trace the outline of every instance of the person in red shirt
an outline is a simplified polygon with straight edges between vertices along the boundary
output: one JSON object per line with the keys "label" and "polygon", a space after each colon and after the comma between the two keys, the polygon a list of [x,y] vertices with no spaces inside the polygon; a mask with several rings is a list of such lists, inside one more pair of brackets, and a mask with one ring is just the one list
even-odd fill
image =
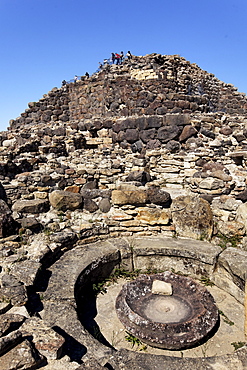
{"label": "person in red shirt", "polygon": [[120,64],[120,60],[121,56],[117,53],[115,53],[116,63],[118,66]]}

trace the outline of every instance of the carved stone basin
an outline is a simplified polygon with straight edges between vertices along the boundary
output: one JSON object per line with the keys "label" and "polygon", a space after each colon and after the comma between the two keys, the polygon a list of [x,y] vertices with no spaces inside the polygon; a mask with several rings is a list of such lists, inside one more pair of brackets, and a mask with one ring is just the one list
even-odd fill
{"label": "carved stone basin", "polygon": [[[136,280],[126,283],[122,288],[116,300],[116,310],[119,319],[129,332],[144,342],[152,346],[167,349],[182,349],[192,347],[198,344],[207,337],[218,322],[219,314],[213,298],[206,288],[198,284],[190,278],[179,275],[167,271],[163,273],[151,275],[141,275]],[[156,294],[152,293],[153,282],[159,280],[170,284],[172,288],[172,295]]]}

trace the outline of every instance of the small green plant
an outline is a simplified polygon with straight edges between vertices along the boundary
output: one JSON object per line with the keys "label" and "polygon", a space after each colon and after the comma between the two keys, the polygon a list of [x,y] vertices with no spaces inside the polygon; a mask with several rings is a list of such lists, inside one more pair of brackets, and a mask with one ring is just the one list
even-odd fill
{"label": "small green plant", "polygon": [[58,214],[59,222],[63,222],[64,216],[65,216],[64,212],[59,212]]}
{"label": "small green plant", "polygon": [[208,277],[204,276],[203,275],[200,279],[200,282],[206,286],[213,286],[215,285]]}
{"label": "small green plant", "polygon": [[188,274],[186,274],[180,271],[177,271],[173,268],[171,268],[171,272],[178,275],[183,276],[188,276]]}
{"label": "small green plant", "polygon": [[107,291],[106,284],[107,280],[103,280],[103,281],[95,283],[92,285],[93,291],[96,296],[99,294],[105,294]]}
{"label": "small green plant", "polygon": [[203,229],[199,236],[198,240],[203,241],[210,239],[209,238],[209,237],[208,233],[204,230]]}
{"label": "small green plant", "polygon": [[223,321],[229,325],[232,326],[234,325],[234,322],[229,319],[223,312],[224,311],[219,310],[219,313],[222,317],[223,315]]}
{"label": "small green plant", "polygon": [[141,272],[141,270],[140,269],[136,269],[132,271],[129,271],[125,269],[121,268],[117,268],[113,271],[115,272],[109,277],[108,281],[111,282],[116,282],[119,278],[123,278],[132,280],[139,276]]}
{"label": "small green plant", "polygon": [[157,274],[162,272],[164,271],[154,268],[150,267],[142,273],[150,275],[153,274]]}
{"label": "small green plant", "polygon": [[217,236],[220,240],[219,245],[223,250],[229,247],[237,248],[240,241],[241,240],[239,236],[235,235],[235,236],[228,237],[220,233],[218,233]]}
{"label": "small green plant", "polygon": [[147,348],[147,346],[142,344],[141,340],[136,337],[130,333],[126,331],[125,340],[130,343],[131,343],[133,349],[136,345],[139,351],[145,351]]}
{"label": "small green plant", "polygon": [[129,240],[129,246],[132,253],[133,251],[136,246],[136,242],[134,237],[131,237]]}
{"label": "small green plant", "polygon": [[242,348],[245,344],[246,346],[246,342],[242,342],[241,341],[237,342],[232,342],[231,344],[234,348],[235,351],[239,349],[240,348]]}
{"label": "small green plant", "polygon": [[44,231],[43,231],[46,236],[47,236],[51,235],[52,231],[48,228],[45,228]]}

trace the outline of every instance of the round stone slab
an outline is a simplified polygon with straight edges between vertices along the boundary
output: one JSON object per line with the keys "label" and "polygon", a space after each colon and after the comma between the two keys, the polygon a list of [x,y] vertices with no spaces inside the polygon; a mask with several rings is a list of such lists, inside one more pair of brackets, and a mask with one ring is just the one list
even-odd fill
{"label": "round stone slab", "polygon": [[[217,323],[219,318],[218,310],[212,296],[207,289],[190,278],[167,271],[163,273],[151,275],[140,275],[136,280],[126,283],[122,288],[116,300],[116,310],[119,319],[129,332],[144,342],[154,347],[169,349],[183,349],[195,346],[208,336]],[[152,294],[152,285],[155,280],[159,280],[171,284],[172,288],[172,295],[167,296],[160,294]]]}

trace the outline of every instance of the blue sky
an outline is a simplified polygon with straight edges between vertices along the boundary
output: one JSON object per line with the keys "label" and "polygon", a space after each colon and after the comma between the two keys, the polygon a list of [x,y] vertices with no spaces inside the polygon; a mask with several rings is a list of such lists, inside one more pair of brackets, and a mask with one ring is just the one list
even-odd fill
{"label": "blue sky", "polygon": [[70,80],[75,74],[82,75],[87,71],[92,74],[104,58],[110,57],[111,52],[130,51],[135,55],[144,55],[155,52],[166,55],[179,54],[191,62],[197,64],[203,69],[213,74],[222,81],[235,85],[239,91],[247,93],[247,77],[246,68],[247,52],[246,48],[247,32],[246,22],[247,16],[247,0],[120,0],[0,0],[0,70],[1,74],[0,91],[0,130],[6,130],[10,119],[14,119],[24,112],[29,101],[37,101],[55,86],[60,88],[62,79]]}

